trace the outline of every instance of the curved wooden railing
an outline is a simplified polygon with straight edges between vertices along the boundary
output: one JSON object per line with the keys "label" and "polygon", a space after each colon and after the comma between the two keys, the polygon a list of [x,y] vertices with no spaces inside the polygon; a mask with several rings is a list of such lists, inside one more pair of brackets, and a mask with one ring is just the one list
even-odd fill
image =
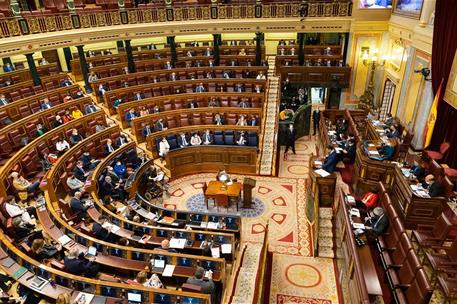
{"label": "curved wooden railing", "polygon": [[[4,257],[8,256],[14,260],[20,265],[28,269],[30,274],[34,274],[51,280],[57,284],[55,289],[51,285],[38,292],[49,298],[56,299],[59,294],[63,292],[68,292],[71,294],[72,289],[82,291],[83,289],[92,288],[97,295],[109,294],[115,298],[127,298],[127,293],[139,291],[143,294],[143,299],[146,303],[149,300],[153,301],[156,295],[168,295],[177,302],[177,297],[190,297],[197,301],[199,299],[205,304],[210,304],[210,295],[200,294],[163,289],[158,289],[136,285],[104,281],[96,279],[92,279],[81,276],[73,275],[39,262],[35,260],[17,248],[8,237],[0,231],[1,249],[0,253]],[[19,282],[24,285],[29,286],[27,279],[30,275],[20,277]],[[0,266],[3,270],[8,270],[4,266]],[[16,264],[14,270],[19,268]]]}
{"label": "curved wooden railing", "polygon": [[66,87],[62,87],[54,89],[37,94],[21,99],[13,101],[6,105],[0,106],[0,111],[4,111],[9,118],[13,121],[23,118],[20,108],[27,107],[26,115],[40,111],[41,102],[44,98],[48,98],[52,102],[59,103],[63,103],[63,98],[69,94],[72,95],[80,88],[78,84]]}
{"label": "curved wooden railing", "polygon": [[[0,196],[5,197],[12,186],[9,179],[10,172],[15,169],[21,170],[22,169],[31,169],[29,168],[21,168],[21,162],[28,156],[38,162],[38,158],[41,154],[41,152],[47,149],[51,146],[55,149],[55,141],[60,137],[67,138],[66,134],[72,129],[80,126],[86,130],[89,130],[89,124],[95,121],[100,121],[100,123],[105,124],[106,122],[103,111],[98,111],[69,122],[57,128],[51,130],[30,142],[24,147],[11,157],[3,167],[0,173]],[[35,162],[33,166],[38,166]]]}
{"label": "curved wooden railing", "polygon": [[[173,110],[151,114],[136,118],[131,121],[132,132],[140,143],[144,141],[145,139],[142,133],[143,127],[146,124],[153,126],[156,121],[161,118],[166,122],[168,122],[168,128],[166,131],[172,132],[176,129],[190,127],[200,127],[201,125],[192,123],[193,115],[200,115],[199,118],[204,126],[214,126],[213,121],[213,116],[216,114],[221,114],[222,118],[225,115],[235,115],[229,119],[225,116],[224,128],[228,129],[236,127],[237,116],[244,115],[247,121],[253,116],[257,117],[258,123],[259,125],[261,121],[262,109],[260,108],[249,108],[221,107],[216,107],[212,108],[206,107],[202,107],[194,109],[187,109]],[[188,115],[187,124],[183,124],[180,128],[180,118],[184,115]],[[205,121],[205,117],[202,117],[203,114],[212,114],[210,122]],[[176,124],[173,127],[169,122],[174,119]]]}
{"label": "curved wooden railing", "polygon": [[[202,83],[205,87],[207,92],[217,92],[217,86],[230,86],[231,90],[234,90],[235,84],[242,84],[245,86],[246,92],[253,92],[256,85],[260,85],[263,92],[266,88],[266,80],[246,79],[195,79],[193,80],[182,80],[143,84],[125,88],[116,89],[111,91],[107,91],[104,96],[104,102],[111,114],[115,114],[115,110],[113,106],[114,100],[117,98],[122,97],[123,103],[127,103],[133,101],[133,94],[137,92],[142,93],[147,97],[168,95],[172,94],[175,95],[194,92],[196,86]],[[179,89],[180,93],[176,93],[176,89]],[[261,92],[259,95],[265,93]]]}

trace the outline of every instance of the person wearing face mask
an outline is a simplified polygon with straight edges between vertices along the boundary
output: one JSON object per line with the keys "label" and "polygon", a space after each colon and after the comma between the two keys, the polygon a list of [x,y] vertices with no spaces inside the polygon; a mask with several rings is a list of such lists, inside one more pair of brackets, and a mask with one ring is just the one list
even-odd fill
{"label": "person wearing face mask", "polygon": [[289,124],[289,127],[287,128],[285,136],[286,136],[286,146],[284,154],[284,159],[287,159],[287,153],[290,147],[292,150],[293,154],[296,154],[295,147],[295,134],[296,134],[293,124]]}
{"label": "person wearing face mask", "polygon": [[435,197],[442,196],[444,191],[444,187],[443,186],[440,182],[435,179],[434,175],[430,174],[425,177],[424,183],[423,181],[422,186],[423,188],[428,190],[428,193],[430,197]]}

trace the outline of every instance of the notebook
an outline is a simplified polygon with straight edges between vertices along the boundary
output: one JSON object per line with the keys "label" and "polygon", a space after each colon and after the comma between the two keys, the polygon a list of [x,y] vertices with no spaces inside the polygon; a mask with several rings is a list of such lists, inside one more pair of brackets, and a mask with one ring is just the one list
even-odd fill
{"label": "notebook", "polygon": [[91,246],[90,246],[85,254],[85,256],[96,256],[97,254],[97,249],[95,247]]}
{"label": "notebook", "polygon": [[14,266],[15,262],[12,258],[9,257],[5,259],[2,263],[3,266],[7,268],[10,268],[13,264]]}

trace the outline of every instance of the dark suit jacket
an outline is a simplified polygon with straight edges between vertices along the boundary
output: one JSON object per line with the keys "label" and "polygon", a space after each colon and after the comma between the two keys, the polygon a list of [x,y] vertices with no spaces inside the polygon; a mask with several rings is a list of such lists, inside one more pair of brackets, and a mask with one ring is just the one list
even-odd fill
{"label": "dark suit jacket", "polygon": [[177,137],[177,142],[179,146],[189,146],[190,144],[190,140],[186,135],[185,137],[187,144],[188,145],[184,145],[182,137],[180,135],[178,136]]}
{"label": "dark suit jacket", "polygon": [[[142,134],[144,138],[145,136],[145,139],[148,135],[147,127],[143,128]],[[154,131],[154,128],[151,126],[149,126],[149,132],[151,135]]]}
{"label": "dark suit jacket", "polygon": [[380,235],[386,231],[389,225],[389,220],[387,216],[385,214],[379,218],[372,218],[371,223],[372,223],[371,226],[373,231],[376,235]]}
{"label": "dark suit jacket", "polygon": [[[106,155],[107,155],[112,152],[110,152],[107,144],[105,144],[104,147],[104,151]],[[114,150],[116,149],[115,145],[113,144],[111,145]]]}
{"label": "dark suit jacket", "polygon": [[393,132],[391,131],[388,132],[387,135],[388,138],[396,138],[400,136],[400,134],[398,130],[394,130]]}
{"label": "dark suit jacket", "polygon": [[136,100],[134,101],[139,100],[146,98],[145,97],[145,95],[141,93],[139,94],[140,96],[140,98],[137,98],[139,97],[135,94],[133,98],[133,100]]}
{"label": "dark suit jacket", "polygon": [[65,258],[64,261],[64,266],[66,270],[67,271],[72,274],[77,275],[84,275],[88,277],[94,277],[97,275],[98,269],[98,265],[95,264],[82,258],[78,258],[72,259]]}
{"label": "dark suit jacket", "polygon": [[107,229],[103,228],[101,224],[97,223],[94,223],[92,226],[92,231],[97,239],[103,240],[107,240],[109,238],[110,234]]}
{"label": "dark suit jacket", "polygon": [[73,171],[74,176],[79,180],[84,182],[86,181],[85,172],[83,172],[80,168],[76,166]]}
{"label": "dark suit jacket", "polygon": [[[119,147],[121,146],[121,137],[118,137],[116,140],[115,144],[118,148]],[[126,138],[123,138],[124,144],[128,142]]]}
{"label": "dark suit jacket", "polygon": [[82,201],[77,199],[76,197],[72,197],[70,201],[70,206],[73,211],[77,213],[78,211],[80,214],[83,218],[86,212],[87,208],[83,203]]}
{"label": "dark suit jacket", "polygon": [[341,158],[339,154],[334,151],[332,151],[327,157],[324,162],[322,168],[323,169],[328,172],[331,173],[332,173],[335,171],[336,165],[340,160]]}
{"label": "dark suit jacket", "polygon": [[443,195],[444,189],[443,185],[439,182],[435,181],[429,187],[429,193],[430,197],[434,197],[441,196]]}
{"label": "dark suit jacket", "polygon": [[287,128],[286,133],[286,139],[287,145],[293,145],[295,141],[295,133],[296,135],[295,129],[290,130],[290,128]]}
{"label": "dark suit jacket", "polygon": [[194,277],[190,277],[187,279],[187,283],[200,286],[203,293],[208,294],[213,294],[215,291],[215,285],[213,281],[211,280],[206,281],[201,279],[197,279]]}

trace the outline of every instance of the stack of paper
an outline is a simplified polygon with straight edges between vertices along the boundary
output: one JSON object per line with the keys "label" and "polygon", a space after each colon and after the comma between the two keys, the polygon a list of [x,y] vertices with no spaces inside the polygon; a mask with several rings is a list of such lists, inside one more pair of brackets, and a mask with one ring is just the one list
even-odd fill
{"label": "stack of paper", "polygon": [[91,303],[91,302],[95,295],[93,294],[88,293],[80,292],[77,296],[74,301],[74,303],[83,304],[87,304]]}
{"label": "stack of paper", "polygon": [[347,202],[350,203],[355,203],[355,198],[353,196],[349,195],[347,195],[346,198]]}
{"label": "stack of paper", "polygon": [[222,254],[231,254],[232,252],[232,244],[222,244],[221,246],[221,250]]}
{"label": "stack of paper", "polygon": [[212,229],[218,229],[218,223],[216,222],[208,222],[207,224],[207,228]]}
{"label": "stack of paper", "polygon": [[164,269],[162,273],[162,276],[167,277],[172,277],[174,272],[175,266],[176,265],[173,265],[167,264]]}
{"label": "stack of paper", "polygon": [[205,228],[206,228],[208,223],[203,221],[200,223],[200,227]]}
{"label": "stack of paper", "polygon": [[352,208],[350,211],[350,214],[353,216],[360,217],[360,211],[357,209],[356,208]]}
{"label": "stack of paper", "polygon": [[365,225],[360,223],[353,223],[352,226],[353,224],[353,228],[358,229],[365,229]]}
{"label": "stack of paper", "polygon": [[212,247],[211,249],[211,253],[213,258],[220,258],[220,247]]}
{"label": "stack of paper", "polygon": [[171,238],[170,241],[170,248],[180,249],[184,249],[186,243],[186,239],[175,238]]}
{"label": "stack of paper", "polygon": [[319,170],[315,170],[314,172],[322,177],[326,177],[330,175],[331,174],[326,171],[322,169],[317,169]]}
{"label": "stack of paper", "polygon": [[63,236],[59,237],[58,242],[63,246],[64,246],[72,240],[71,238],[66,235],[61,235]]}

